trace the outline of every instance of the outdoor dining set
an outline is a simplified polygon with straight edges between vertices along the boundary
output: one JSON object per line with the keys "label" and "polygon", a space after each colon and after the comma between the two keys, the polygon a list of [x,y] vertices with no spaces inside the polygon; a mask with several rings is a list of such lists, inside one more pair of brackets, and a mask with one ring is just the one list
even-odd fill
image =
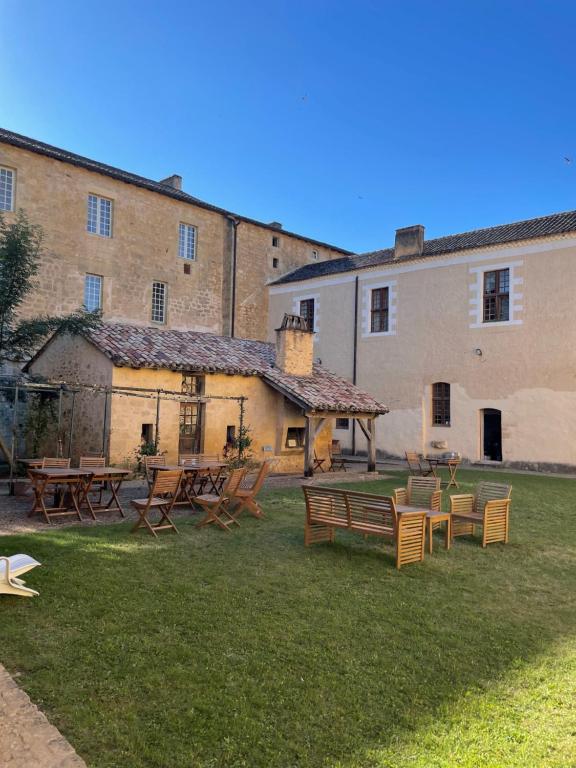
{"label": "outdoor dining set", "polygon": [[[227,531],[233,525],[239,525],[238,518],[244,509],[256,517],[262,516],[262,509],[255,499],[276,460],[272,459],[263,462],[254,479],[248,480],[246,468],[231,469],[217,455],[192,454],[179,456],[178,464],[168,464],[163,456],[145,456],[143,462],[148,492],[146,497],[131,500],[131,504],[139,515],[133,531],[143,527],[156,537],[158,531],[170,529],[178,532],[171,516],[174,507],[183,505],[205,512],[198,524],[199,528],[212,523]],[[127,469],[106,466],[106,459],[101,456],[81,456],[77,467],[72,468],[70,458],[21,459],[21,463],[26,467],[34,499],[29,515],[41,514],[47,523],[60,516],[73,516],[82,521],[82,512],[89,513],[94,521],[101,512],[116,512],[122,517],[126,517],[118,495],[121,485],[131,472]],[[155,513],[159,513],[159,519],[154,520]]]}

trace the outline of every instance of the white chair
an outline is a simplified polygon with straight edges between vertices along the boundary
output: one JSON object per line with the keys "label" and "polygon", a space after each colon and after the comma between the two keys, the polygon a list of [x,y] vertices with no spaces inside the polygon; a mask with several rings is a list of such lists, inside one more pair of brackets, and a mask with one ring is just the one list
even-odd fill
{"label": "white chair", "polygon": [[37,566],[41,565],[38,561],[25,554],[18,554],[7,557],[0,555],[0,594],[13,594],[25,597],[37,596],[40,593],[25,586],[25,582],[19,577]]}

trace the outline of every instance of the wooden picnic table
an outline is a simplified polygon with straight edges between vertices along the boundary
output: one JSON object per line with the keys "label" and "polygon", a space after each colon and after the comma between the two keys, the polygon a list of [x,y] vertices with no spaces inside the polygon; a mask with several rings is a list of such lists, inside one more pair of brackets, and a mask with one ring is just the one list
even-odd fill
{"label": "wooden picnic table", "polygon": [[[87,507],[94,520],[97,520],[95,512],[119,512],[122,517],[126,517],[125,516],[118,497],[118,492],[124,480],[129,473],[129,470],[112,467],[87,467],[84,471],[89,473],[91,477],[85,485],[82,491],[82,495],[79,506],[80,510],[84,504]],[[97,488],[100,493],[100,499],[98,504],[92,502],[89,496],[90,492],[94,492],[94,483],[105,483],[110,492],[110,499],[105,503],[101,503],[101,493],[105,488]]]}
{"label": "wooden picnic table", "polygon": [[436,469],[440,466],[446,466],[449,471],[449,480],[446,487],[449,488],[453,486],[459,488],[456,478],[456,474],[458,467],[461,463],[461,458],[453,458],[438,456],[425,456],[425,459],[429,462],[433,475],[437,478]]}
{"label": "wooden picnic table", "polygon": [[27,468],[27,469],[32,468],[42,468],[43,458],[20,458],[16,460]]}
{"label": "wooden picnic table", "polygon": [[[51,523],[51,518],[57,516],[76,515],[79,520],[83,519],[80,510],[80,504],[83,499],[84,488],[91,481],[92,472],[83,469],[49,468],[45,469],[29,468],[28,472],[32,485],[34,496],[34,502],[28,516],[31,516],[36,513],[42,513],[47,523]],[[46,490],[48,486],[57,486],[54,501],[54,506],[47,507],[45,501]]]}
{"label": "wooden picnic table", "polygon": [[199,462],[180,465],[169,464],[163,465],[152,465],[151,469],[155,472],[160,471],[181,470],[184,474],[184,479],[181,488],[181,496],[176,503],[177,505],[188,504],[194,507],[194,497],[197,495],[194,490],[194,485],[199,477],[204,479],[201,490],[204,490],[204,485],[209,484],[212,493],[219,494],[223,478],[221,478],[222,472],[228,465],[224,462]]}

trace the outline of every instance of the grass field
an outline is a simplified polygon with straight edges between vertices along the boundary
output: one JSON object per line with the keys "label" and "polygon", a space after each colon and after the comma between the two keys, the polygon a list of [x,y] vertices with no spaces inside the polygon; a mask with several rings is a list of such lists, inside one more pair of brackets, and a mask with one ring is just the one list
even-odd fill
{"label": "grass field", "polygon": [[[215,528],[195,530],[193,518],[180,524],[181,536],[129,535],[127,524],[59,530],[1,539],[2,555],[25,551],[46,564],[29,575],[29,582],[42,596],[28,601],[4,597],[0,602],[0,659],[93,768],[569,768],[576,765],[576,482],[570,480],[461,471],[462,490],[470,490],[477,479],[503,479],[514,484],[510,544],[482,548],[474,541],[460,538],[448,553],[437,538],[434,555],[397,573],[393,566],[392,547],[339,532],[335,546],[303,547],[303,503],[299,489],[276,491],[263,496],[266,519],[242,518],[242,527],[229,535]],[[386,493],[404,482],[405,473],[361,486],[367,490]]]}

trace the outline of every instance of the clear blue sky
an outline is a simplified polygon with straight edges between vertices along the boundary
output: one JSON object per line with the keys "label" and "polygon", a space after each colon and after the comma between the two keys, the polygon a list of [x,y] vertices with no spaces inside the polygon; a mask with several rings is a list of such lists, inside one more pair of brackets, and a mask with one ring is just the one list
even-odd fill
{"label": "clear blue sky", "polygon": [[286,228],[359,251],[391,245],[395,228],[421,222],[430,237],[576,208],[576,3],[487,0],[447,2],[300,0],[178,2],[174,0],[108,1],[0,0],[0,125],[157,180],[172,173],[182,174],[186,191],[205,200],[265,221],[280,220]]}

